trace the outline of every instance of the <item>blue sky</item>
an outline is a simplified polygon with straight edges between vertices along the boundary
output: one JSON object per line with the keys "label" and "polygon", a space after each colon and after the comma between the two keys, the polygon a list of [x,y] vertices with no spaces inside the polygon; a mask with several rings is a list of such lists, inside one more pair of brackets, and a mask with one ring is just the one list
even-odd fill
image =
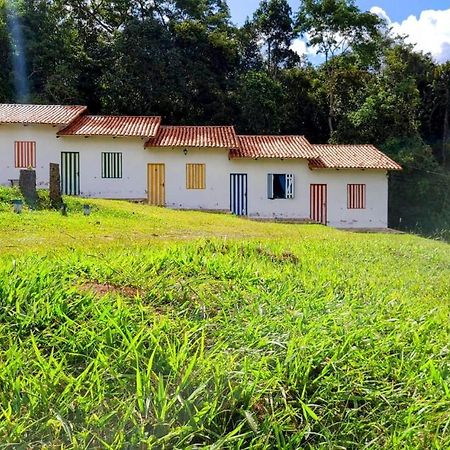
{"label": "blue sky", "polygon": [[[417,50],[430,53],[436,61],[441,62],[450,60],[450,0],[356,0],[357,5],[363,10],[370,10],[386,19],[395,34],[407,36],[406,41],[416,46]],[[251,17],[259,4],[261,0],[228,0],[233,22],[240,24],[244,23],[246,17]],[[302,41],[296,41],[296,51],[303,52],[311,56],[311,50],[307,49]],[[301,0],[289,0],[294,12],[298,10]]]}
{"label": "blue sky", "polygon": [[[400,21],[405,19],[410,15],[419,15],[422,10],[427,9],[433,9],[437,10],[450,8],[450,0],[358,0],[356,2],[361,9],[368,10],[374,6],[378,6],[385,10],[386,12],[393,21]],[[244,22],[247,16],[251,16],[258,6],[260,1],[258,0],[228,0],[232,15],[234,21],[239,24]],[[297,0],[290,0],[293,11],[297,11],[300,2]]]}

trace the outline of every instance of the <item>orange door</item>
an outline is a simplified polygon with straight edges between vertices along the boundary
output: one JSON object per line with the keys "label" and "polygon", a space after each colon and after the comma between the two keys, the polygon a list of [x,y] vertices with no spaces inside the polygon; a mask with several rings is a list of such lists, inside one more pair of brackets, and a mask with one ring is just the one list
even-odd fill
{"label": "orange door", "polygon": [[150,205],[159,206],[165,206],[165,164],[148,164],[148,201]]}
{"label": "orange door", "polygon": [[313,221],[327,225],[327,184],[310,184],[310,217]]}

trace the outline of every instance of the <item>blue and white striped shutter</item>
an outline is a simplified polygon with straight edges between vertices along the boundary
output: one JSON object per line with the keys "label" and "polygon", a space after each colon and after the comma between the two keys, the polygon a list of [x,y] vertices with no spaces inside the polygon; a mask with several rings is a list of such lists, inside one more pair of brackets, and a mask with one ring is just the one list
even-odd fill
{"label": "blue and white striped shutter", "polygon": [[292,174],[286,174],[285,178],[286,182],[286,198],[289,199],[293,199],[294,197],[295,188],[294,183],[294,175]]}
{"label": "blue and white striped shutter", "polygon": [[274,182],[274,175],[272,174],[268,174],[268,199],[274,199],[274,188],[273,190]]}
{"label": "blue and white striped shutter", "polygon": [[247,189],[248,185],[247,180],[247,174],[230,174],[230,208],[233,214],[240,216],[248,215],[247,206],[248,206]]}

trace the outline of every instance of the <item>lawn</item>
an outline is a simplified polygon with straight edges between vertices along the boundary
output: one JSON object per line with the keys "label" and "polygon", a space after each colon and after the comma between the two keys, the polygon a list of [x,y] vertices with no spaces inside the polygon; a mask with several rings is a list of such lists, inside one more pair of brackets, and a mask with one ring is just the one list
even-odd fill
{"label": "lawn", "polygon": [[69,211],[67,218],[56,211],[25,211],[20,215],[12,214],[9,201],[16,193],[3,189],[0,196],[0,448],[211,449],[305,449],[394,448],[446,449],[450,447],[450,245],[409,235],[354,234],[313,225],[259,223],[222,214],[172,211],[123,202],[89,200],[93,213],[87,218],[82,213],[83,200],[67,199]]}

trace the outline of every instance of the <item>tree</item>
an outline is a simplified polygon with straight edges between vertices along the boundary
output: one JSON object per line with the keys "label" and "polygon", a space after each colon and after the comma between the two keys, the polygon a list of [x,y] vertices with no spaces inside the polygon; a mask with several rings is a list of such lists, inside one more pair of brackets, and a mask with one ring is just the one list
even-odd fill
{"label": "tree", "polygon": [[440,119],[436,120],[436,124],[441,124],[440,128],[441,134],[441,141],[439,158],[444,166],[446,165],[450,154],[450,62],[446,63],[435,67],[433,85],[433,106],[430,115],[430,125],[435,117],[440,111]]}
{"label": "tree", "polygon": [[165,116],[169,121],[185,112],[184,107],[184,101],[180,93],[183,87],[180,77],[183,71],[180,60],[180,55],[174,44],[170,31],[157,20],[150,16],[143,20],[133,18],[129,20],[115,39],[111,51],[115,56],[109,69],[103,71],[102,80],[102,110],[109,113],[138,115],[145,114],[156,114]]}
{"label": "tree", "polygon": [[352,60],[356,60],[363,66],[371,66],[376,59],[382,37],[382,20],[373,14],[360,11],[354,4],[353,0],[302,0],[296,23],[297,29],[301,35],[308,38],[308,43],[311,47],[316,48],[317,54],[323,55],[325,59],[325,67],[327,74],[326,80],[328,96],[328,122],[330,135],[332,136],[335,128],[336,104],[336,96],[338,80],[337,67],[332,59],[339,57],[339,70],[341,70],[343,62],[347,61],[346,56],[353,56]]}
{"label": "tree", "polygon": [[82,44],[70,18],[64,15],[64,11],[58,3],[44,0],[30,0],[23,3],[22,14],[22,20],[26,47],[28,79],[32,93],[32,101],[40,103],[77,103],[84,102],[86,98],[80,96],[79,80],[84,68],[84,53]]}
{"label": "tree", "polygon": [[311,142],[318,143],[322,142],[327,133],[326,124],[326,99],[321,88],[319,73],[312,65],[304,67],[287,69],[280,73],[279,80],[283,87],[283,94],[285,101],[281,111],[282,117],[281,132],[288,135],[295,134],[305,135]]}
{"label": "tree", "polygon": [[419,72],[426,69],[418,64],[427,64],[427,61],[416,58],[411,58],[409,46],[397,45],[392,48],[387,49],[383,58],[382,68],[375,77],[370,77],[362,87],[358,94],[359,99],[352,110],[347,111],[348,126],[353,128],[353,134],[363,142],[371,142],[375,144],[382,144],[392,139],[419,139],[421,94],[418,85],[422,76]]}
{"label": "tree", "polygon": [[299,60],[299,57],[290,48],[295,35],[293,25],[293,21],[291,16],[292,12],[287,0],[263,0],[255,13],[253,18],[256,30],[258,31],[266,49],[265,54],[267,62],[267,67],[270,73],[275,74],[277,70],[290,62]]}
{"label": "tree", "polygon": [[0,0],[0,60],[2,63],[0,66],[0,102],[12,102],[12,88],[10,80],[11,80],[12,69],[10,45],[10,37],[7,25],[6,10],[6,5],[4,0]]}
{"label": "tree", "polygon": [[[230,114],[231,103],[229,92],[235,82],[239,58],[238,43],[234,29],[229,25],[228,9],[220,2],[210,0],[201,2],[191,2],[187,1],[148,3],[148,10],[140,9],[137,14],[127,17],[125,21],[115,33],[109,49],[114,57],[110,67],[105,69],[102,77],[103,95],[103,104],[105,111],[163,115],[168,123],[215,123],[227,121]],[[155,4],[160,9],[155,11]]]}
{"label": "tree", "polygon": [[419,138],[402,139],[393,138],[381,146],[382,150],[394,157],[403,167],[403,171],[390,174],[389,205],[389,218],[390,226],[420,232],[428,235],[443,230],[450,230],[450,173],[437,163],[430,148]]}
{"label": "tree", "polygon": [[241,112],[238,123],[238,130],[243,133],[254,134],[279,134],[281,130],[283,119],[283,106],[286,100],[281,83],[273,78],[265,72],[249,72],[243,76],[239,83],[236,102],[239,106]]}
{"label": "tree", "polygon": [[263,70],[264,62],[260,49],[259,41],[260,39],[259,33],[255,26],[254,22],[247,20],[241,28],[237,30],[236,39],[237,39],[239,55],[239,63],[238,67],[240,72],[258,71]]}

